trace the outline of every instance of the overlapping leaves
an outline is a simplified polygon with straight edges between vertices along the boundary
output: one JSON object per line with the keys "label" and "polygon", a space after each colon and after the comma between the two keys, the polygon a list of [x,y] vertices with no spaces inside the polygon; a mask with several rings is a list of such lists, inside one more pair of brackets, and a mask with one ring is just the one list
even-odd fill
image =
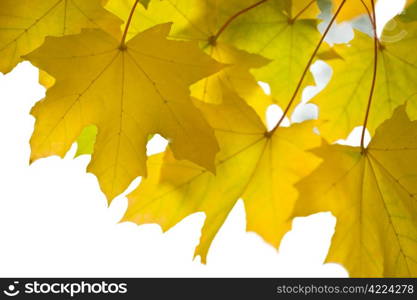
{"label": "overlapping leaves", "polygon": [[[354,38],[349,45],[341,45],[337,47],[337,51],[341,58],[329,61],[334,75],[326,89],[311,101],[320,106],[320,117],[328,122],[324,123],[320,129],[322,134],[332,142],[340,138],[346,138],[353,128],[362,124],[367,104],[369,92],[373,77],[373,59],[374,55],[372,37],[357,31]],[[373,134],[375,130],[381,123],[392,115],[394,109],[408,100],[412,99],[417,92],[417,85],[413,84],[417,81],[417,57],[414,53],[414,47],[417,43],[417,22],[405,24],[400,16],[393,20],[397,26],[394,32],[390,30],[384,31],[379,41],[378,54],[378,67],[376,79],[375,98],[373,109],[376,113],[370,115],[367,129]],[[417,113],[415,103],[411,100],[408,110],[413,116]]]}
{"label": "overlapping leaves", "polygon": [[25,55],[39,47],[47,36],[61,36],[79,33],[82,28],[100,28],[116,36],[120,35],[120,20],[102,7],[104,0],[35,0],[31,1],[19,0],[1,0],[0,5],[0,72],[6,73],[12,70],[21,59],[22,55]]}
{"label": "overlapping leaves", "polygon": [[[24,58],[41,69],[41,82],[48,89],[45,97],[31,112],[36,118],[35,130],[31,140],[31,161],[52,155],[64,156],[74,142],[78,143],[77,155],[93,154],[88,170],[96,175],[109,201],[123,192],[136,177],[143,176],[140,186],[128,196],[129,206],[124,219],[138,224],[157,223],[166,231],[185,217],[196,212],[205,212],[206,218],[200,243],[195,252],[205,262],[212,241],[238,199],[243,198],[247,215],[247,230],[256,232],[274,247],[278,247],[283,235],[290,230],[292,217],[330,210],[338,220],[328,260],[343,263],[352,276],[417,276],[417,217],[415,195],[417,133],[416,116],[417,57],[415,53],[417,28],[417,4],[411,0],[407,1],[405,14],[397,17],[379,38],[356,31],[354,39],[347,45],[329,46],[324,40],[334,22],[347,21],[365,14],[376,25],[374,0],[332,0],[334,17],[323,34],[318,30],[319,3],[313,0],[107,0],[0,0],[0,72],[8,73]],[[319,107],[319,120],[281,126],[300,101],[303,88],[315,83],[309,67],[319,58],[326,59],[334,73],[327,87],[311,101]],[[357,126],[365,125],[373,137],[369,146],[352,147],[330,144],[346,136]],[[152,134],[160,134],[170,141],[166,152],[146,158],[146,145]],[[270,104],[278,104],[285,113],[273,129],[267,130],[265,114]],[[266,95],[258,81],[269,83],[272,95]]]}
{"label": "overlapping leaves", "polygon": [[205,261],[207,252],[212,240],[239,198],[243,198],[246,206],[248,218],[248,230],[257,232],[273,245],[278,246],[282,237],[290,228],[289,219],[297,194],[293,184],[314,169],[319,160],[305,151],[319,144],[319,137],[313,134],[314,121],[293,125],[287,128],[282,127],[267,135],[267,130],[253,110],[234,94],[226,90],[227,101],[220,105],[197,103],[215,131],[221,150],[216,160],[216,171],[215,175],[189,162],[174,160],[170,151],[153,157],[149,160],[150,176],[142,182],[138,190],[129,195],[129,208],[124,219],[138,223],[157,222],[166,230],[186,216],[194,212],[203,211],[207,216],[200,244],[195,253]]}
{"label": "overlapping leaves", "polygon": [[335,234],[327,261],[343,263],[354,277],[417,277],[417,187],[415,167],[417,156],[417,121],[410,122],[404,106],[397,109],[392,118],[381,125],[377,130],[373,139],[365,151],[358,147],[324,144],[314,152],[324,160],[321,166],[308,177],[302,180],[297,186],[300,191],[300,196],[295,211],[295,215],[305,215],[322,211],[332,211],[338,219]]}
{"label": "overlapping leaves", "polygon": [[132,38],[124,46],[120,46],[120,42],[101,30],[84,30],[81,34],[58,38],[48,38],[42,47],[27,56],[30,61],[56,78],[57,82],[48,92],[46,98],[37,104],[32,111],[37,120],[31,142],[32,148],[31,160],[52,155],[64,155],[86,126],[94,125],[98,127],[97,140],[89,170],[98,176],[102,189],[110,200],[124,191],[135,177],[146,174],[146,144],[150,134],[159,133],[172,140],[171,147],[178,158],[186,158],[214,171],[213,160],[218,149],[212,130],[191,102],[189,95],[188,86],[202,78],[219,70],[221,66],[199,51],[195,44],[166,40],[170,27],[169,23],[154,27]]}

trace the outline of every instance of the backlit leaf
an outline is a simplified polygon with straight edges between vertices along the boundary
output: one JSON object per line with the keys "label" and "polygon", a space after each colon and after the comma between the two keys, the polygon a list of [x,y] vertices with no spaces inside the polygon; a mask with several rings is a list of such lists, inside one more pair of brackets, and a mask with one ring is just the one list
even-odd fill
{"label": "backlit leaf", "polygon": [[301,193],[294,212],[297,217],[323,211],[331,211],[337,218],[336,232],[326,262],[335,262],[343,264],[353,277],[417,277],[417,172],[415,167],[417,163],[417,121],[410,122],[403,105],[395,111],[392,118],[381,125],[365,152],[357,147],[324,144],[314,152],[324,160],[316,171],[296,185]]}
{"label": "backlit leaf", "polygon": [[26,57],[34,64],[45,70],[57,80],[56,84],[48,90],[46,98],[37,104],[32,111],[37,120],[34,133],[31,140],[32,152],[31,161],[52,155],[64,155],[86,126],[97,125],[98,133],[94,153],[88,170],[97,175],[102,189],[110,200],[122,192],[136,176],[146,175],[146,145],[149,135],[159,133],[171,140],[171,147],[178,159],[189,159],[213,171],[213,161],[218,148],[212,130],[190,100],[188,86],[202,78],[217,71],[222,67],[201,52],[195,44],[166,40],[171,25],[165,24],[150,29],[134,37],[122,48],[119,41],[110,35],[100,30],[84,30],[82,34],[56,38],[48,38],[43,46]]}

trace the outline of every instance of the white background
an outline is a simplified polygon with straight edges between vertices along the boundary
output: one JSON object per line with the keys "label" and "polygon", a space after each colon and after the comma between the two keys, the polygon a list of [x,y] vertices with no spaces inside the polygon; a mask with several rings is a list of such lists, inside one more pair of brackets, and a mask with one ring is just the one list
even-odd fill
{"label": "white background", "polygon": [[[345,277],[349,275],[342,266],[335,264],[323,264],[329,247],[336,220],[330,213],[321,213],[305,218],[294,219],[292,231],[285,235],[279,251],[266,244],[257,234],[245,232],[245,215],[243,203],[239,201],[214,241],[208,256],[208,265],[202,265],[198,258],[193,260],[194,249],[198,242],[205,216],[201,213],[192,215],[164,234],[157,225],[138,226],[131,223],[118,223],[127,206],[126,193],[115,200],[109,208],[94,176],[85,172],[90,156],[83,156],[74,160],[74,147],[64,160],[54,157],[41,160],[29,166],[29,141],[35,120],[28,114],[33,104],[44,96],[44,90],[37,82],[37,70],[26,62],[21,64],[7,76],[0,75],[0,241],[0,276],[14,277],[35,276],[135,276],[216,276]],[[404,1],[380,0],[379,19],[381,24],[402,7]],[[319,86],[325,84],[331,71],[320,63],[314,67]],[[166,143],[161,139],[155,139],[148,145],[149,153],[160,151]],[[270,109],[271,124],[279,117],[279,109]],[[304,93],[305,99],[317,92],[318,88],[310,88]],[[350,27],[342,24],[341,29],[349,36]],[[139,182],[139,178],[130,186],[131,191]],[[297,110],[302,115],[305,111]]]}

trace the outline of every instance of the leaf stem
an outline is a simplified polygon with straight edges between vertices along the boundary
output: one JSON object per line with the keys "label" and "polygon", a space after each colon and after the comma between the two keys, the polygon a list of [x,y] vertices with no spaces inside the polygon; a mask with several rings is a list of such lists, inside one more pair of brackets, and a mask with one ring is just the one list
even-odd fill
{"label": "leaf stem", "polygon": [[365,151],[365,147],[364,143],[366,128],[368,123],[370,111],[373,99],[376,83],[377,78],[378,62],[378,44],[379,42],[377,34],[376,12],[375,11],[375,1],[371,0],[372,6],[372,16],[370,13],[369,16],[372,23],[374,38],[374,64],[373,75],[370,94],[367,107],[361,135],[361,144],[362,153],[366,152]]}
{"label": "leaf stem", "polygon": [[232,22],[240,16],[253,9],[270,0],[260,0],[262,1],[257,2],[250,6],[238,12],[229,18],[218,31],[215,35],[210,38],[210,43],[214,45],[220,36],[227,28]]}
{"label": "leaf stem", "polygon": [[132,7],[131,11],[126,24],[122,38],[120,47],[122,48],[126,48],[126,40],[128,32],[131,22],[133,18],[134,13],[138,4],[139,4],[139,0],[136,0]]}
{"label": "leaf stem", "polygon": [[346,0],[343,0],[333,17],[326,28],[320,40],[308,62],[299,81],[294,93],[285,110],[284,111],[282,116],[276,125],[268,134],[268,135],[272,135],[279,127],[283,121],[290,110],[301,88],[307,74],[316,56],[324,41],[336,19],[346,2]]}

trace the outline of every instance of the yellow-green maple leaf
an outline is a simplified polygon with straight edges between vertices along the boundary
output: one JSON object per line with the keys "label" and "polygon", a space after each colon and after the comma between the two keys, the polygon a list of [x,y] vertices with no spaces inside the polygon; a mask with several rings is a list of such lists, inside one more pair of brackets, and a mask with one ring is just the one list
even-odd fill
{"label": "yellow-green maple leaf", "polygon": [[[311,101],[319,106],[320,117],[323,121],[320,131],[323,136],[331,141],[347,137],[354,127],[362,125],[365,117],[365,113],[369,98],[369,93],[373,78],[374,56],[374,47],[373,38],[361,32],[356,32],[354,40],[349,45],[337,47],[337,52],[343,58],[328,61],[333,69],[333,76],[327,87]],[[373,105],[372,106],[367,128],[373,134],[376,127],[391,116],[394,109],[413,97],[417,92],[417,57],[415,53],[415,45],[417,38],[417,22],[404,23],[397,17],[398,30],[405,30],[406,34],[397,40],[390,39],[392,32],[384,30],[378,51],[378,65]],[[417,113],[415,101],[411,101],[408,108],[413,117]]]}
{"label": "yellow-green maple leaf", "polygon": [[189,94],[189,85],[219,70],[222,66],[203,53],[195,43],[166,40],[171,24],[161,24],[141,33],[127,42],[125,46],[120,46],[120,41],[103,31],[95,29],[84,29],[82,34],[56,38],[47,38],[44,45],[27,56],[32,63],[51,74],[57,81],[53,87],[48,90],[46,98],[35,106],[32,113],[36,118],[35,131],[31,140],[32,153],[31,161],[52,155],[63,156],[85,127],[91,125],[97,125],[98,133],[93,156],[88,170],[97,175],[102,189],[110,200],[122,192],[136,176],[146,175],[146,145],[149,135],[159,133],[171,141],[171,147],[178,159],[188,159],[214,171],[214,158],[218,148],[213,132],[199,111],[192,104]]}
{"label": "yellow-green maple leaf", "polygon": [[167,230],[188,215],[200,211],[205,212],[207,217],[203,229],[200,243],[195,253],[205,262],[210,244],[231,210],[240,197],[244,199],[247,215],[247,230],[257,232],[269,243],[277,248],[282,237],[290,228],[289,219],[297,194],[293,184],[315,168],[319,161],[311,154],[305,151],[320,144],[319,137],[313,133],[314,122],[295,124],[288,128],[280,127],[272,134],[266,134],[266,128],[253,110],[232,92],[226,88],[225,93],[225,101],[220,106],[200,102],[198,105],[215,130],[221,149],[217,157],[215,175],[190,162],[175,160],[170,152],[151,157],[148,164],[149,175],[133,193],[129,195],[129,205],[124,220],[139,224],[156,223],[160,224],[163,230]]}
{"label": "yellow-green maple leaf", "polygon": [[[285,107],[290,99],[291,99],[303,73],[321,37],[320,33],[317,29],[317,19],[293,19],[286,14],[281,12],[280,8],[282,4],[280,0],[274,0],[268,1],[254,9],[249,11],[235,20],[225,32],[223,40],[239,48],[265,57],[273,61],[266,66],[252,71],[257,80],[267,82],[271,87],[271,92],[273,97],[278,105]],[[314,84],[312,73],[308,73],[300,88]],[[310,1],[302,1],[305,3]]]}
{"label": "yellow-green maple leaf", "polygon": [[303,216],[322,211],[331,211],[337,218],[336,230],[326,262],[342,263],[347,269],[352,277],[417,277],[417,173],[415,167],[417,163],[417,121],[410,122],[403,105],[395,111],[392,118],[381,125],[364,153],[359,147],[324,144],[314,152],[325,160],[317,170],[297,184],[300,195],[295,211],[295,216]]}
{"label": "yellow-green maple leaf", "polygon": [[[213,103],[221,103],[223,98],[222,89],[218,85],[226,85],[253,107],[263,118],[268,106],[273,103],[272,98],[264,93],[249,70],[266,66],[270,61],[258,55],[248,53],[221,41],[211,42],[212,37],[217,33],[227,20],[237,12],[259,1],[252,0],[227,1],[209,0],[174,0],[151,1],[149,9],[138,8],[138,15],[132,22],[129,32],[128,37],[139,31],[159,23],[168,22],[173,22],[173,28],[169,36],[174,39],[198,41],[208,54],[218,61],[227,65],[222,71],[202,80],[192,88],[192,95],[202,101],[209,101]],[[126,21],[135,0],[127,0],[121,1],[111,0],[105,7]]]}
{"label": "yellow-green maple leaf", "polygon": [[100,28],[117,36],[120,32],[120,26],[121,22],[117,17],[106,11],[103,7],[105,1],[101,0],[0,0],[0,72],[6,73],[10,71],[22,60],[21,56],[25,55],[39,47],[43,42],[46,36],[60,36],[71,34],[79,33],[82,28]]}

